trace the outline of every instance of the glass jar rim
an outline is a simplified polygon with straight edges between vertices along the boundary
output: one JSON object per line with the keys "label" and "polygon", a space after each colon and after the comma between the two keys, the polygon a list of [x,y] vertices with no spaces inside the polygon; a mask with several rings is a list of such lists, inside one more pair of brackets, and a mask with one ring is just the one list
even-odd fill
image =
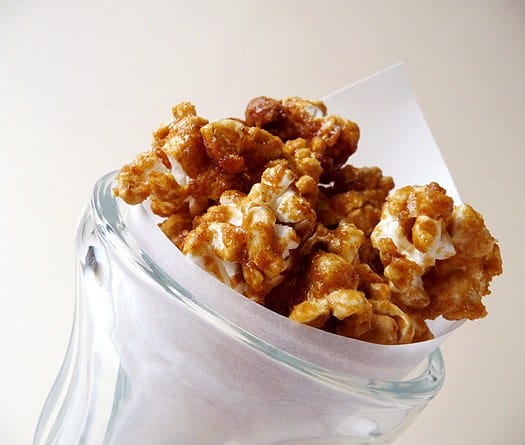
{"label": "glass jar rim", "polygon": [[116,171],[107,174],[98,180],[94,188],[91,201],[96,233],[122,262],[132,269],[139,276],[159,284],[168,295],[183,303],[198,316],[213,324],[227,334],[235,337],[269,358],[308,376],[318,382],[335,388],[339,391],[366,396],[380,395],[382,400],[411,405],[416,405],[427,401],[437,394],[443,383],[445,375],[445,368],[443,358],[439,349],[434,350],[428,357],[425,367],[416,377],[405,380],[393,380],[371,379],[346,373],[336,372],[272,345],[213,310],[174,279],[142,249],[139,243],[129,231],[120,208],[120,200],[113,195],[113,188]]}

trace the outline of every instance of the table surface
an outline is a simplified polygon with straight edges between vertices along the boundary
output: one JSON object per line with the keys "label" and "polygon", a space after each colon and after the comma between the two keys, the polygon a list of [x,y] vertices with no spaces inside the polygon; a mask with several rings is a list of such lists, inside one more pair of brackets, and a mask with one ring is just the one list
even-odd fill
{"label": "table surface", "polygon": [[152,130],[168,116],[171,105],[182,100],[193,100],[202,115],[214,118],[241,114],[248,99],[261,94],[277,97],[295,95],[316,98],[401,60],[405,63],[418,99],[463,199],[482,212],[489,227],[501,243],[506,274],[493,282],[493,295],[485,299],[490,315],[482,321],[467,323],[448,340],[443,348],[448,373],[444,388],[396,444],[523,444],[525,429],[525,362],[522,338],[525,301],[518,286],[524,268],[518,255],[524,250],[522,172],[524,163],[523,124],[525,117],[525,2],[337,1],[224,1],[220,2],[140,1],[121,2],[0,1],[0,249],[1,304],[0,318],[0,444],[30,444],[39,412],[64,356],[72,321],[74,288],[73,234],[95,180],[148,147]]}

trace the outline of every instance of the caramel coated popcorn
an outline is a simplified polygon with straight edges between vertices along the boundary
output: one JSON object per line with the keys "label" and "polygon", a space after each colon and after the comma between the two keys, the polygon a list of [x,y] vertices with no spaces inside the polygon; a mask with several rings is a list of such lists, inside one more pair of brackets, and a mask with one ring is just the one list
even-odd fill
{"label": "caramel coated popcorn", "polygon": [[393,191],[394,181],[377,167],[354,167],[347,160],[356,151],[360,133],[356,123],[338,116],[328,115],[324,103],[294,97],[282,100],[258,97],[248,102],[244,120],[233,118],[210,122],[198,116],[193,104],[185,102],[172,108],[172,119],[154,132],[151,150],[140,154],[117,174],[114,194],[129,204],[147,203],[153,213],[165,218],[158,226],[184,254],[222,282],[251,299],[293,320],[337,334],[380,344],[402,344],[427,340],[433,337],[425,321],[441,316],[451,320],[480,318],[487,314],[481,298],[489,293],[491,278],[503,272],[499,248],[480,215],[468,205],[456,206],[437,183],[406,187]]}

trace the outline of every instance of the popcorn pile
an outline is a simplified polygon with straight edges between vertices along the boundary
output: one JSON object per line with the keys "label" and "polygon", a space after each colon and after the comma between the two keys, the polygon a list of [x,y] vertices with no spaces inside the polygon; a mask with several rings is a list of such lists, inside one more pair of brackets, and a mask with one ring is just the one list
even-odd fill
{"label": "popcorn pile", "polygon": [[148,203],[154,213],[165,218],[159,227],[185,255],[223,282],[252,300],[296,321],[342,335],[380,344],[399,344],[416,342],[433,338],[425,320],[442,316],[450,320],[481,318],[487,314],[481,298],[490,293],[489,284],[494,276],[503,273],[499,246],[487,229],[481,216],[468,205],[456,206],[437,183],[403,188],[391,193],[395,183],[377,167],[357,168],[346,163],[358,147],[359,127],[343,117],[328,115],[324,103],[294,97],[281,101],[259,96],[248,103],[244,120],[233,118],[210,122],[198,116],[192,103],[181,103],[172,109],[173,119],[155,131],[151,150],[140,154],[117,174],[114,194],[130,204]]}

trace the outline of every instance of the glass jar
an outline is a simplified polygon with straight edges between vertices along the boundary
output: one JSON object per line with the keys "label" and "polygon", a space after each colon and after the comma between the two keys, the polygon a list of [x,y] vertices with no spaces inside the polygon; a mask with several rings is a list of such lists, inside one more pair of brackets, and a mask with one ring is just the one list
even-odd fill
{"label": "glass jar", "polygon": [[[348,339],[300,325],[276,314],[237,294],[225,299],[214,298],[214,286],[224,286],[206,275],[196,280],[202,285],[199,293],[189,291],[144,251],[126,223],[128,207],[112,196],[113,176],[112,172],[96,184],[91,202],[79,226],[77,237],[78,280],[74,326],[63,366],[43,408],[33,444],[127,444],[169,445],[384,444],[391,443],[414,419],[441,387],[445,374],[441,351],[435,350],[410,378],[387,381],[355,374],[346,366],[354,359],[343,354],[339,363],[324,345],[335,336],[344,349]],[[187,276],[199,274],[185,265],[179,265]]]}

